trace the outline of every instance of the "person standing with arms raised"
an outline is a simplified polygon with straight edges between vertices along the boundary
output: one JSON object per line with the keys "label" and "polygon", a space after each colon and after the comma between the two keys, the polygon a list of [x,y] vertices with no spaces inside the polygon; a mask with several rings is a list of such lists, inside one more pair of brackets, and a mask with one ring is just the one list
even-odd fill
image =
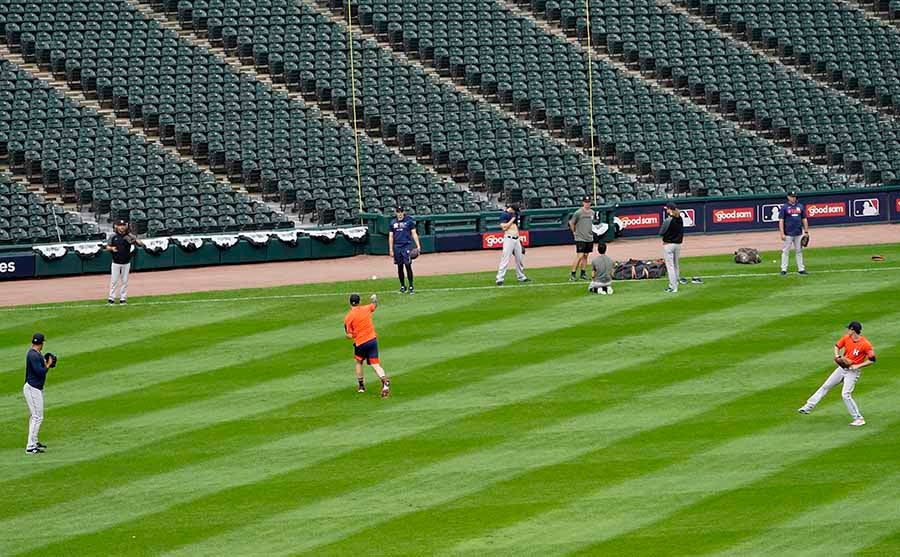
{"label": "person standing with arms raised", "polygon": [[658,233],[662,237],[664,257],[668,275],[669,285],[665,292],[670,293],[677,293],[680,280],[680,255],[684,228],[681,214],[676,204],[670,201],[665,206],[666,216]]}

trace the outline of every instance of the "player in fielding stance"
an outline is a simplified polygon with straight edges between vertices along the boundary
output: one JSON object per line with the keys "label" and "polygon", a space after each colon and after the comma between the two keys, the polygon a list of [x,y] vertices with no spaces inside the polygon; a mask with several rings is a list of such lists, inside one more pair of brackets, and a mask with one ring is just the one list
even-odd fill
{"label": "player in fielding stance", "polygon": [[378,376],[382,384],[381,395],[382,399],[390,395],[390,381],[381,365],[379,360],[377,339],[371,315],[377,308],[377,296],[373,293],[370,298],[371,303],[360,307],[360,295],[355,293],[350,296],[349,301],[351,308],[344,320],[344,325],[346,337],[354,341],[354,355],[356,362],[355,370],[358,383],[358,393],[365,393],[365,387],[363,369],[363,361],[369,364]]}
{"label": "player in fielding stance", "polygon": [[852,397],[852,393],[859,378],[861,368],[874,364],[877,359],[872,345],[865,337],[861,336],[862,325],[856,321],[850,321],[847,332],[834,346],[834,359],[838,366],[820,387],[797,412],[808,415],[826,394],[832,388],[843,381],[842,394],[843,400],[853,419],[850,426],[862,426],[866,423]]}

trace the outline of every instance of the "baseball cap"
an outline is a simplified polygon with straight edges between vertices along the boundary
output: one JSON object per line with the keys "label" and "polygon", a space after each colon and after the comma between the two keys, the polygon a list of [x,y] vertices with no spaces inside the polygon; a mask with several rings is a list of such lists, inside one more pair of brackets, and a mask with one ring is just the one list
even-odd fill
{"label": "baseball cap", "polygon": [[350,305],[355,306],[359,304],[361,299],[359,294],[355,293],[354,293],[350,295],[349,300]]}
{"label": "baseball cap", "polygon": [[582,202],[591,202],[592,200],[590,196],[584,196],[582,200]]}
{"label": "baseball cap", "polygon": [[786,195],[789,197],[797,197],[797,192],[794,190],[789,190]]}
{"label": "baseball cap", "polygon": [[116,226],[123,225],[127,226],[128,224],[128,222],[124,219],[118,219],[115,224]]}
{"label": "baseball cap", "polygon": [[41,333],[37,332],[33,334],[32,340],[32,344],[43,344],[45,340],[45,336]]}
{"label": "baseball cap", "polygon": [[673,210],[677,210],[678,208],[676,203],[672,201],[670,201],[665,204],[665,208]]}
{"label": "baseball cap", "polygon": [[862,326],[860,322],[856,321],[852,321],[848,324],[847,328],[852,330],[859,334],[861,333]]}
{"label": "baseball cap", "polygon": [[405,212],[405,211],[404,207],[400,206],[396,206],[394,209],[394,211],[398,213],[401,212]]}

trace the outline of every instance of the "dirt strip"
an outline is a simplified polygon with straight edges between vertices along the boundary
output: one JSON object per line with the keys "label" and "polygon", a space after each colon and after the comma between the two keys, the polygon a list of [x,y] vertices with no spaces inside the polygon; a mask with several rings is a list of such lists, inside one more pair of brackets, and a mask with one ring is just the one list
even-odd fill
{"label": "dirt strip", "polygon": [[[133,273],[129,283],[129,296],[146,296],[246,288],[255,288],[351,280],[364,280],[374,275],[380,278],[395,276],[396,268],[387,256],[358,256],[352,258],[208,267]],[[71,301],[95,300],[104,301],[108,291],[108,277],[103,274],[60,278],[48,278],[0,283],[0,307]],[[777,232],[762,231],[745,233],[687,236],[681,253],[683,257],[733,253],[737,247],[752,247],[762,250],[778,250],[782,244]],[[491,271],[497,270],[499,251],[487,251],[425,254],[415,262],[416,276],[424,276]],[[900,225],[883,224],[849,227],[814,228],[811,247],[825,247],[900,243]],[[638,239],[620,239],[610,244],[608,254],[615,260],[661,258],[661,244],[657,237]],[[558,267],[571,264],[574,254],[574,246],[554,246],[527,249],[526,268]],[[814,258],[809,265],[815,270]]]}

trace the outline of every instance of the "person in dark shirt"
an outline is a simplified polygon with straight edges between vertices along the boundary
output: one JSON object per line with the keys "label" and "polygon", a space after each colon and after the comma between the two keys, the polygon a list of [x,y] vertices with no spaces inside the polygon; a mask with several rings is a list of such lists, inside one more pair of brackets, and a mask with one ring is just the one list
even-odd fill
{"label": "person in dark shirt", "polygon": [[127,291],[133,245],[141,246],[145,245],[130,231],[128,221],[120,220],[115,223],[115,233],[110,236],[106,250],[112,252],[111,278],[107,304],[114,305],[116,297],[116,289],[121,284],[119,295],[119,303],[124,306],[127,302]]}
{"label": "person in dark shirt", "polygon": [[779,229],[783,247],[781,261],[781,275],[786,275],[789,262],[789,253],[792,245],[795,251],[795,256],[799,274],[803,275],[807,274],[804,263],[802,241],[802,237],[808,234],[809,228],[805,204],[799,203],[796,192],[792,191],[787,194],[787,203],[781,206],[779,214]]}
{"label": "person in dark shirt", "polygon": [[389,254],[397,266],[400,285],[400,293],[407,293],[406,279],[408,279],[409,287],[408,292],[413,295],[414,291],[412,263],[413,242],[417,252],[421,252],[421,244],[416,229],[416,221],[406,214],[404,208],[396,206],[395,213],[396,218],[391,221],[389,229]]}
{"label": "person in dark shirt", "polygon": [[25,453],[32,454],[43,453],[46,447],[38,441],[39,430],[43,420],[43,390],[48,370],[47,363],[41,352],[45,341],[43,333],[35,333],[32,338],[32,344],[26,356],[26,366],[25,383],[23,389],[23,393],[30,412],[29,430]]}
{"label": "person in dark shirt", "polygon": [[669,281],[669,286],[665,292],[674,293],[678,291],[680,270],[679,265],[681,246],[683,242],[683,222],[680,211],[674,202],[668,202],[665,206],[666,216],[658,233],[662,238],[664,255]]}

